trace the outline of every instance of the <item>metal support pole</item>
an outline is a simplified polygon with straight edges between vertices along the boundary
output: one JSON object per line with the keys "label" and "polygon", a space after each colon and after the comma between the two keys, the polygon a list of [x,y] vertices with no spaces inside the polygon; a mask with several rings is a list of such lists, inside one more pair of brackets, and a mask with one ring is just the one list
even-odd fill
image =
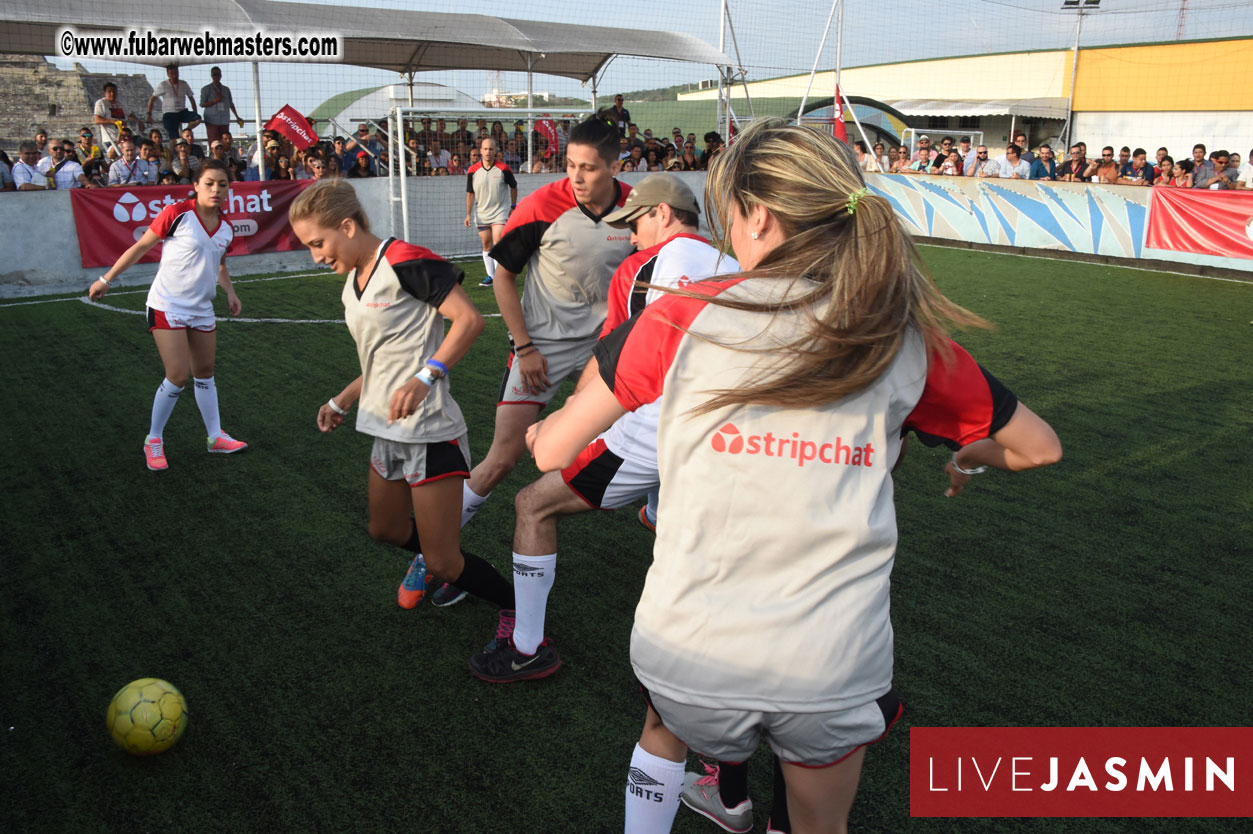
{"label": "metal support pole", "polygon": [[532,146],[532,125],[533,115],[530,111],[533,106],[533,73],[532,69],[533,61],[532,55],[528,54],[526,58],[527,62],[527,114],[526,159],[523,166],[523,171],[529,173],[534,153]]}
{"label": "metal support pole", "polygon": [[[717,114],[716,123],[724,130],[724,136],[728,136],[729,132],[723,124],[725,115],[724,104],[724,95],[729,96],[729,86],[726,80],[728,67],[718,67],[719,81],[717,104]],[[720,21],[718,49],[725,55],[725,38],[727,11],[727,0],[723,0],[720,4]]]}
{"label": "metal support pole", "polygon": [[1075,42],[1072,55],[1072,73],[1066,121],[1063,130],[1063,147],[1069,149],[1073,132],[1073,108],[1078,56],[1079,51],[1082,20],[1084,12],[1081,7],[1077,13],[1077,20]]}
{"label": "metal support pole", "polygon": [[256,124],[257,136],[258,179],[262,181],[266,180],[265,150],[263,140],[262,116],[259,76],[259,62],[253,62],[252,67],[254,102],[254,109]]}

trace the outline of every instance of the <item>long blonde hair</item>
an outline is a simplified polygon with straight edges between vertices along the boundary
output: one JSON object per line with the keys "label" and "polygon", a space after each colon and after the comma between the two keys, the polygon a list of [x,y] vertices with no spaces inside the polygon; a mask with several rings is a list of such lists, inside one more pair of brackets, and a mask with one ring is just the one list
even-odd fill
{"label": "long blonde hair", "polygon": [[922,334],[928,349],[948,358],[947,326],[989,326],[981,318],[948,300],[933,284],[913,243],[886,200],[868,191],[851,149],[829,135],[777,119],[754,120],[733,145],[715,158],[707,178],[705,198],[718,245],[727,250],[734,216],[746,217],[756,205],[766,208],[787,238],[751,270],[740,273],[743,277],[793,280],[807,277],[813,289],[780,302],[756,302],[720,295],[709,299],[711,303],[752,312],[800,311],[809,323],[795,339],[771,350],[793,356],[793,361],[782,370],[737,389],[713,391],[714,398],[696,410],[703,413],[726,405],[754,403],[784,407],[813,407],[848,397],[873,383],[892,363],[911,328]]}
{"label": "long blonde hair", "polygon": [[320,180],[305,188],[294,201],[289,211],[289,222],[310,219],[323,228],[332,229],[339,227],[343,220],[351,218],[363,232],[370,232],[369,220],[356,195],[355,190],[347,179]]}

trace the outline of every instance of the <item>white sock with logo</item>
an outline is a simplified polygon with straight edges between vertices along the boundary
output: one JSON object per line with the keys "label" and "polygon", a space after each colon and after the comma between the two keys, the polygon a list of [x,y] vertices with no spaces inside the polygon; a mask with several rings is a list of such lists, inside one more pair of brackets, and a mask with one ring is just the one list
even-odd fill
{"label": "white sock with logo", "polygon": [[648,520],[655,526],[657,522],[657,511],[659,500],[659,490],[653,490],[648,493],[645,514]]}
{"label": "white sock with logo", "polygon": [[149,438],[161,438],[165,427],[181,393],[184,389],[175,385],[168,380],[163,378],[162,382],[155,393],[151,416]]}
{"label": "white sock with logo", "polygon": [[463,527],[471,520],[478,510],[490,496],[490,491],[487,495],[481,496],[474,492],[469,486],[469,478],[463,482],[463,505],[461,517],[461,526]]}
{"label": "white sock with logo", "polygon": [[678,808],[684,783],[685,763],[662,759],[647,752],[637,742],[631,761],[625,793],[625,834],[663,834],[670,831]]}
{"label": "white sock with logo", "polygon": [[486,271],[486,276],[489,278],[494,278],[494,275],[496,264],[488,252],[483,252],[482,257]]}
{"label": "white sock with logo", "polygon": [[527,556],[514,552],[513,557],[513,572],[516,618],[512,641],[519,652],[529,655],[534,654],[543,639],[547,599],[555,579],[556,553],[540,556]]}
{"label": "white sock with logo", "polygon": [[205,379],[194,378],[194,390],[196,402],[201,414],[209,440],[217,438],[222,433],[220,422],[217,391],[214,376]]}

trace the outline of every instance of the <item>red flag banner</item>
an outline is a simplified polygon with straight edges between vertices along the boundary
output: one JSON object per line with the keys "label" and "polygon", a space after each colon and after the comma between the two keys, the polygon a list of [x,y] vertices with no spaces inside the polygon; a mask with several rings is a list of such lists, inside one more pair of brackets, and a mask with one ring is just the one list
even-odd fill
{"label": "red flag banner", "polygon": [[[109,267],[140,238],[164,207],[193,196],[190,186],[149,186],[128,188],[72,189],[71,202],[83,267]],[[230,186],[223,216],[233,226],[234,238],[226,254],[237,255],[298,250],[302,246],[288,223],[288,211],[295,198],[312,181],[269,181],[265,182],[237,182]],[[142,258],[140,262],[157,262],[162,248],[159,244]]]}
{"label": "red flag banner", "polygon": [[548,141],[548,147],[549,155],[554,154],[558,154],[561,152],[559,135],[557,129],[556,123],[550,118],[543,118],[534,122],[534,129]]}
{"label": "red flag banner", "polygon": [[843,98],[841,90],[837,86],[833,110],[833,135],[838,139],[847,143],[848,139],[844,117]]}
{"label": "red flag banner", "polygon": [[297,109],[285,104],[266,124],[264,128],[277,131],[289,139],[297,149],[306,149],[319,141],[319,137],[305,117]]}
{"label": "red flag banner", "polygon": [[910,816],[915,817],[1245,817],[1253,815],[1253,727],[913,727],[910,731]]}
{"label": "red flag banner", "polygon": [[1145,247],[1227,257],[1253,259],[1253,191],[1216,191],[1167,187],[1155,187],[1151,196]]}

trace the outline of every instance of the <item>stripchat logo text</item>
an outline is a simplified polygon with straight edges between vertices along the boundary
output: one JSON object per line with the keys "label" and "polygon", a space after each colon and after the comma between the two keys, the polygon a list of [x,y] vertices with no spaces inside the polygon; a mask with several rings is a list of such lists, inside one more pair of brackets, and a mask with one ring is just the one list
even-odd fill
{"label": "stripchat logo text", "polygon": [[870,443],[851,442],[839,437],[816,440],[802,438],[798,432],[791,432],[790,436],[776,435],[769,431],[763,434],[743,434],[737,426],[728,422],[715,431],[711,439],[711,446],[715,452],[736,455],[758,455],[792,461],[798,468],[812,463],[834,465],[871,467],[878,450]]}

